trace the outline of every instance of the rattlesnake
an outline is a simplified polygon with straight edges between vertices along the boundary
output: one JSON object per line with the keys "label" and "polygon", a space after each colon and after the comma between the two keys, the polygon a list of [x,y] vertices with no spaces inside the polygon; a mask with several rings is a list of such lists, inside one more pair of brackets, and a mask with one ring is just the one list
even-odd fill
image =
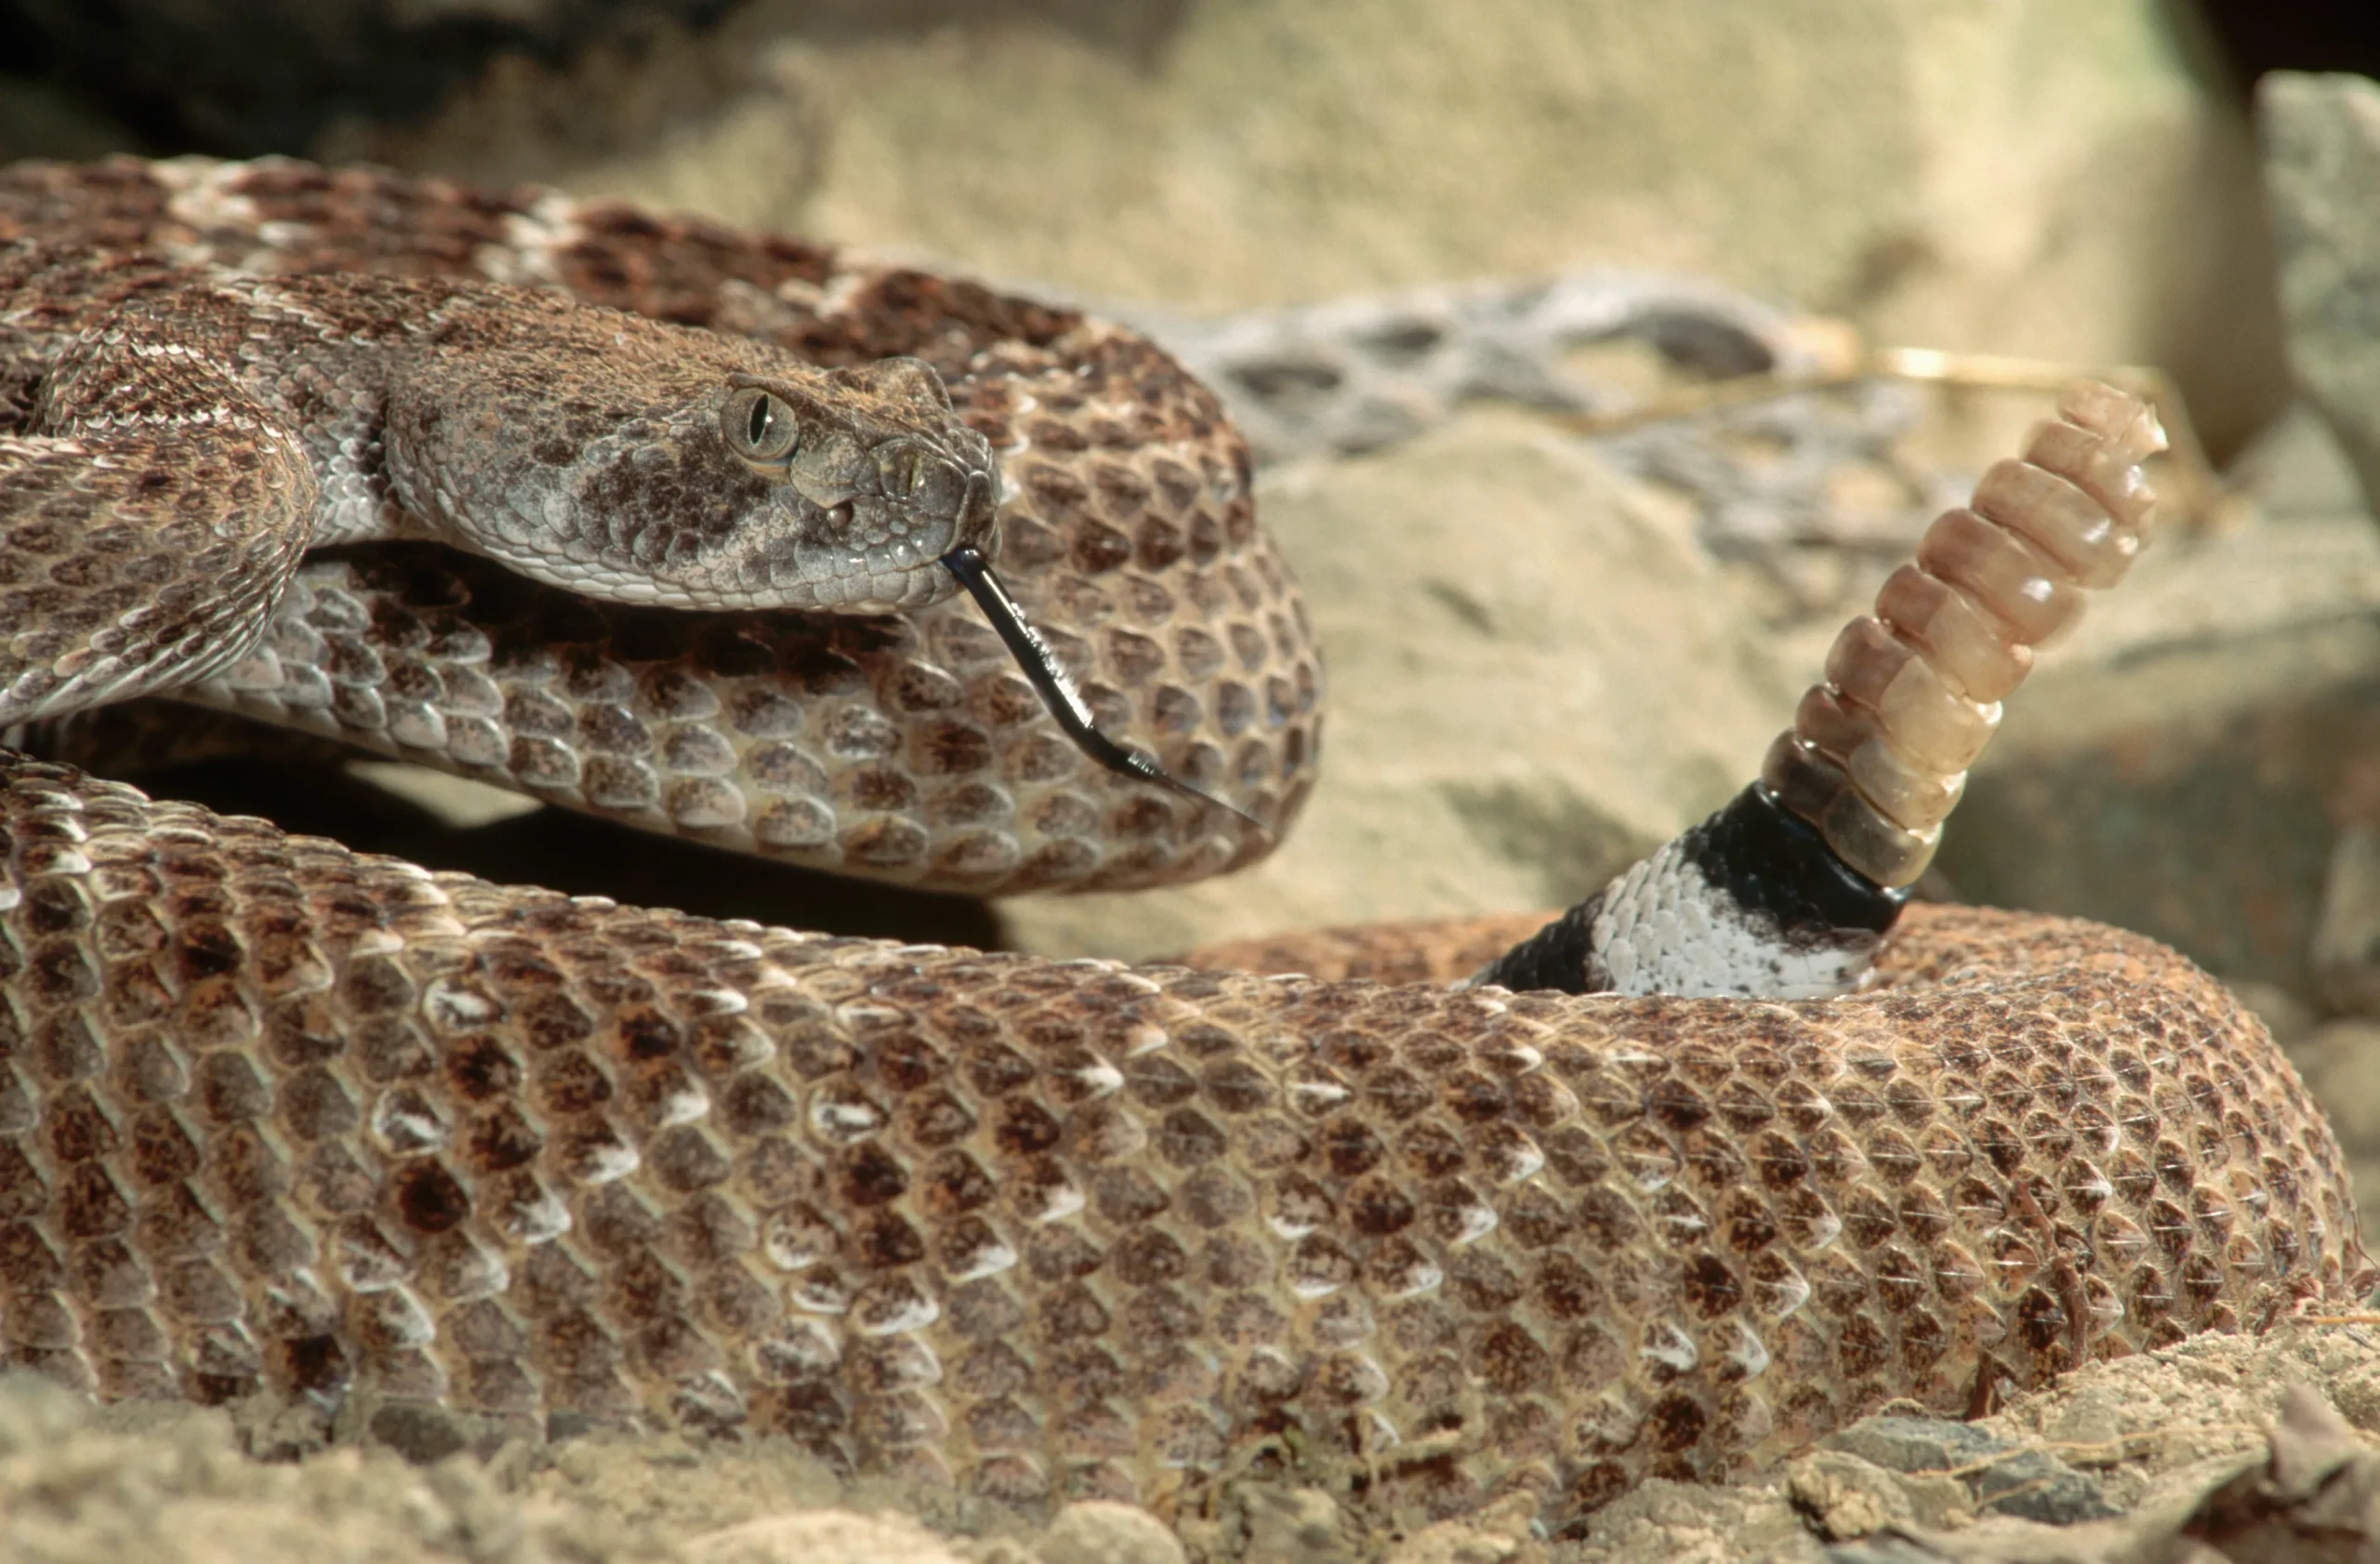
{"label": "rattlesnake", "polygon": [[[588,1418],[788,1436],[842,1468],[896,1472],[1019,1504],[1109,1494],[1186,1515],[1250,1475],[1313,1481],[1386,1518],[1454,1513],[1515,1491],[1568,1523],[1646,1475],[1715,1478],[1788,1450],[1897,1395],[1956,1414],[1999,1389],[2359,1286],[2363,1266],[2337,1147],[2265,1030],[2200,972],[2146,939],[2056,920],[1948,910],[1906,918],[1867,991],[1833,1000],[1620,998],[1068,962],[802,934],[437,875],[12,756],[0,786],[9,857],[0,930],[0,1334],[9,1357],[99,1395],[443,1404],[524,1430]],[[583,322],[563,301],[453,279],[541,285],[712,330],[774,338],[830,364],[919,355],[1005,468],[1001,553],[1104,724],[1153,735],[1163,762],[1277,828],[1303,802],[1319,722],[1319,669],[1285,569],[1251,520],[1245,457],[1208,396],[1130,333],[948,280],[531,192],[494,194],[381,174],[192,162],[18,168],[0,179],[0,240],[15,240],[0,405],[0,621],[20,716],[152,666],[75,593],[171,582],[77,545],[73,497],[116,485],[96,525],[193,494],[203,550],[271,500],[267,440],[231,400],[184,451],[235,491],[109,469],[89,447],[112,404],[60,436],[55,364],[86,364],[94,294],[130,278],[148,310],[209,289],[201,348],[135,338],[114,410],[176,416],[160,376],[175,364],[327,405],[320,365],[465,312]],[[256,647],[188,634],[201,700],[278,714],[477,774],[508,769],[553,800],[881,875],[994,888],[1141,882],[1252,857],[1264,841],[1227,814],[1094,770],[1052,737],[988,634],[958,606],[837,620],[589,606],[407,543],[306,565]],[[1865,621],[1744,801],[1512,957],[1535,974],[1648,978],[1751,943],[1791,983],[1856,976],[1929,844],[1999,682],[2072,605],[2060,585],[1990,637],[1943,582],[1991,550],[1952,517],[1889,603],[1923,656]],[[2071,535],[2130,548],[2129,411],[2086,399],[2031,448],[2126,520]],[[388,517],[375,426],[366,418],[282,465],[310,464],[340,515]],[[559,356],[549,377],[436,409],[465,429],[536,391],[588,401],[574,449],[620,420]],[[910,425],[954,474],[938,514],[982,529],[961,432]],[[2059,522],[2043,467],[2012,464],[1996,510]],[[724,440],[772,452],[736,379]],[[1746,830],[1765,834],[1750,890],[1720,871]],[[1815,853],[1841,877],[1815,893],[1778,866]],[[203,622],[216,598],[182,590],[155,623]],[[738,346],[705,349],[735,375],[779,373]],[[1955,711],[1898,676],[1965,680]],[[858,372],[866,396],[919,386]]]}

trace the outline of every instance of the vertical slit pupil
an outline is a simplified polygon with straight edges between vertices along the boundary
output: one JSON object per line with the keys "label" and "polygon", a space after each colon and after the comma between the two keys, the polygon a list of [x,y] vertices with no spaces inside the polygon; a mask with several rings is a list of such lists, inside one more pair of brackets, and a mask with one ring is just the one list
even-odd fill
{"label": "vertical slit pupil", "polygon": [[764,447],[764,441],[774,420],[772,399],[764,394],[754,399],[749,416],[748,443],[757,449]]}

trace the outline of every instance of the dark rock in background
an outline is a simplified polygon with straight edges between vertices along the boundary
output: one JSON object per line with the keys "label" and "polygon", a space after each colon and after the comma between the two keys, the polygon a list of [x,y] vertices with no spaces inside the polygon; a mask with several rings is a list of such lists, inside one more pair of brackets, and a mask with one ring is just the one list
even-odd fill
{"label": "dark rock in background", "polygon": [[2359,75],[2274,73],[2259,86],[2260,127],[2265,147],[2268,206],[2280,259],[2280,285],[2288,330],[2288,351],[2296,378],[2326,418],[2359,470],[2368,500],[2380,507],[2380,85]]}
{"label": "dark rock in background", "polygon": [[[28,135],[0,108],[0,152],[78,158],[112,149],[208,152],[218,156],[307,155],[325,132],[345,121],[402,122],[422,117],[506,54],[560,67],[593,45],[639,51],[659,32],[708,29],[744,0],[0,0],[0,73],[42,85],[78,104],[75,113],[118,128],[113,143],[93,151],[86,135]],[[1034,16],[1134,57],[1156,50],[1189,0],[792,0],[786,19],[813,37],[917,35],[950,22]]]}
{"label": "dark rock in background", "polygon": [[717,20],[734,0],[15,0],[0,16],[9,73],[77,96],[152,149],[233,156],[301,152],[341,118],[403,119],[426,113],[449,93],[478,75],[494,54],[511,50],[559,61],[599,37],[619,37],[665,20],[696,27]]}

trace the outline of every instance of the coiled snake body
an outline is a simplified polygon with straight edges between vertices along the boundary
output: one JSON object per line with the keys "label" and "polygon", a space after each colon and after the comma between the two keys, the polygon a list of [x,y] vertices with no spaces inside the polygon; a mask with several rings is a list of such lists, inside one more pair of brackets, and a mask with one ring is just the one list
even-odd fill
{"label": "coiled snake body", "polygon": [[[827,938],[436,875],[20,758],[0,781],[0,1336],[7,1356],[102,1396],[426,1398],[521,1423],[559,1413],[789,1436],[845,1468],[899,1471],[1022,1504],[1092,1493],[1195,1509],[1233,1474],[1278,1470],[1391,1515],[1444,1515],[1525,1490],[1559,1522],[1647,1476],[1723,1477],[1903,1395],[1955,1415],[1983,1393],[2347,1290],[2362,1265],[2337,1146],[2264,1030],[2195,968],[2147,940],[2068,921],[1964,911],[1908,919],[1870,992],[1803,1002],[1593,998],[1117,966]],[[851,362],[903,351],[933,362],[1008,471],[1004,560],[1109,719],[1152,735],[1168,763],[1277,824],[1304,796],[1319,683],[1287,577],[1249,518],[1244,461],[1210,400],[1126,333],[915,273],[847,271],[828,253],[561,203],[290,165],[16,169],[0,181],[0,235],[171,269],[508,275]],[[576,607],[418,552],[310,564],[264,639],[199,692],[480,774],[511,771],[547,797],[776,852],[981,887],[1144,881],[1257,852],[1225,818],[1092,771],[1051,741],[964,610],[841,622]],[[66,656],[48,610],[107,571],[0,467],[0,631],[21,664]],[[16,359],[0,457],[33,450],[50,389]],[[0,331],[56,339],[22,263]],[[230,436],[209,450],[244,482],[255,452]]]}

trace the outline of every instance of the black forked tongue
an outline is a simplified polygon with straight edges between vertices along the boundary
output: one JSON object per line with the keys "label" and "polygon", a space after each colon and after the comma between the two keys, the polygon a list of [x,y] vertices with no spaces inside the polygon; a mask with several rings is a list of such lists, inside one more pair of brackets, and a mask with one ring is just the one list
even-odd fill
{"label": "black forked tongue", "polygon": [[1170,774],[1147,755],[1125,749],[1098,729],[1089,707],[1054,658],[1047,643],[1028,621],[977,549],[961,545],[938,560],[965,588],[992,626],[1051,714],[1084,754],[1112,773],[1148,782],[1180,796],[1228,811],[1270,838],[1270,828],[1251,815]]}

